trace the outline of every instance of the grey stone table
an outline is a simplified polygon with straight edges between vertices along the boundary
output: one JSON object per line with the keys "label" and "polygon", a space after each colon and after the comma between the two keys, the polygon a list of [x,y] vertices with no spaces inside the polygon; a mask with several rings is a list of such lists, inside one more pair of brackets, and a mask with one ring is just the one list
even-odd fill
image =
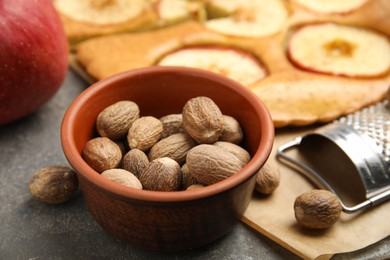
{"label": "grey stone table", "polygon": [[[298,257],[262,235],[241,223],[234,227],[233,231],[222,238],[206,246],[188,251],[176,253],[163,253],[149,252],[134,248],[119,241],[106,234],[93,220],[87,209],[80,191],[70,202],[56,206],[49,206],[32,199],[27,186],[30,177],[37,170],[48,165],[68,165],[61,148],[59,132],[63,115],[72,100],[88,86],[70,70],[65,82],[53,99],[33,114],[17,122],[4,126],[0,126],[0,254],[0,260],[18,259],[152,259],[298,259]],[[390,237],[374,245],[360,251],[347,254],[337,255],[333,259],[382,259],[390,256]]]}

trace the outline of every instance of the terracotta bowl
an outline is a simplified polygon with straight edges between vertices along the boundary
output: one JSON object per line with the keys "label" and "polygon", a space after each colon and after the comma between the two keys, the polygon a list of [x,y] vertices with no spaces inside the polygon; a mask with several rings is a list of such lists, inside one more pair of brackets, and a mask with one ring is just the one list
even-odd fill
{"label": "terracotta bowl", "polygon": [[[274,136],[274,127],[266,107],[252,92],[236,82],[222,76],[202,70],[179,67],[149,67],[142,69],[126,72],[95,83],[78,96],[69,107],[64,117],[61,129],[61,140],[64,153],[68,161],[78,174],[81,189],[88,208],[96,221],[108,233],[139,248],[161,251],[173,251],[189,249],[209,243],[221,237],[231,230],[240,219],[247,207],[253,193],[256,173],[263,165],[269,156],[272,148]],[[187,100],[198,96],[208,96],[214,100],[223,113],[234,117],[240,122],[245,134],[245,148],[252,154],[252,159],[241,171],[221,182],[199,189],[190,191],[162,192],[132,189],[107,180],[87,165],[81,157],[81,153],[87,141],[96,136],[95,121],[99,112],[112,103],[122,100],[131,100],[139,104],[141,115],[152,115],[158,118],[167,114],[180,113]]]}

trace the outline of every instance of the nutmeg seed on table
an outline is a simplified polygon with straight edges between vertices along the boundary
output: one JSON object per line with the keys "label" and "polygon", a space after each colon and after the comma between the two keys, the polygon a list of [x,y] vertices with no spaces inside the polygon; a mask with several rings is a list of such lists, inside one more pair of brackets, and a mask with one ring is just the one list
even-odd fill
{"label": "nutmeg seed on table", "polygon": [[297,197],[294,204],[295,217],[297,221],[297,223],[303,227],[311,229],[324,229],[330,227],[337,222],[340,217],[342,209],[341,205],[336,195],[329,191],[325,190],[320,190],[316,189],[311,191],[306,192]]}
{"label": "nutmeg seed on table", "polygon": [[41,169],[35,172],[32,176],[29,182],[28,186],[31,193],[34,198],[45,203],[52,204],[58,204],[63,203],[69,200],[75,193],[78,189],[78,181],[76,173],[72,169],[68,167],[58,166],[49,166]]}

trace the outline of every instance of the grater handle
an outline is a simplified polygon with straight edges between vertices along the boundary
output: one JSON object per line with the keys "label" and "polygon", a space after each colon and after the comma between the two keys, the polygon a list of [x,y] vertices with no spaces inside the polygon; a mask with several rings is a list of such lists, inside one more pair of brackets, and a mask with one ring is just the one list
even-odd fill
{"label": "grater handle", "polygon": [[300,145],[302,140],[302,137],[298,137],[285,144],[280,146],[277,152],[278,157],[286,162],[288,162],[289,166],[300,172],[315,184],[320,187],[328,189],[330,191],[335,193],[334,189],[333,189],[325,179],[313,169],[306,164],[291,157],[286,154],[285,151],[292,149]]}
{"label": "grater handle", "polygon": [[390,199],[390,190],[387,190],[360,203],[356,205],[351,207],[344,204],[340,197],[337,193],[327,181],[318,173],[308,165],[289,156],[286,152],[300,145],[303,137],[298,137],[285,144],[280,146],[277,151],[277,156],[279,160],[280,160],[301,173],[310,180],[316,185],[320,187],[324,188],[334,193],[338,198],[342,207],[344,212],[348,213],[352,213],[365,208],[376,205],[386,200]]}

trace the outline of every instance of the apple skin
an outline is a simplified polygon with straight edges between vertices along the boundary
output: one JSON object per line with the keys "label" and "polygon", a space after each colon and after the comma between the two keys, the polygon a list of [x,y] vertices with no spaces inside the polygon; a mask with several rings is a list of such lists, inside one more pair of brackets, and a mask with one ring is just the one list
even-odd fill
{"label": "apple skin", "polygon": [[2,0],[0,3],[0,25],[1,29],[0,38],[0,125],[4,125],[19,119],[28,115],[35,111],[49,100],[57,91],[62,84],[66,75],[68,68],[68,45],[67,40],[61,20],[53,5],[51,0]]}

